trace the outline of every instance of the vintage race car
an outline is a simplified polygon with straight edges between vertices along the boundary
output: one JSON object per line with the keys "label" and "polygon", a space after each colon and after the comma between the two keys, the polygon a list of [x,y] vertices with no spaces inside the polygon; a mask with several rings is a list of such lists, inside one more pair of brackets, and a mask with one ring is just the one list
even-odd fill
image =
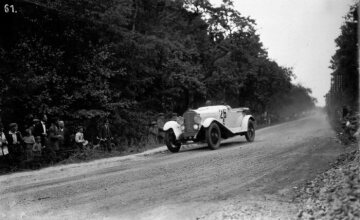
{"label": "vintage race car", "polygon": [[255,135],[255,118],[249,114],[249,108],[232,108],[226,105],[218,105],[203,107],[193,110],[189,110],[184,113],[182,117],[178,117],[177,121],[169,121],[164,125],[163,129],[165,132],[165,142],[170,152],[179,152],[181,145],[186,144],[200,142],[206,142],[211,149],[218,149],[220,146],[221,139],[226,139],[238,135],[245,135],[248,142],[254,141]]}

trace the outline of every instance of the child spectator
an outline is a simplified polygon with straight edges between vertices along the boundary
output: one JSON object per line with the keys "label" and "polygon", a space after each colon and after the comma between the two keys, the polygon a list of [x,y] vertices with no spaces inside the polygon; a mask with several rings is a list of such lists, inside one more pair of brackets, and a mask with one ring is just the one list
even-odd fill
{"label": "child spectator", "polygon": [[36,157],[41,157],[42,148],[41,141],[41,137],[39,136],[37,136],[35,140],[35,144],[34,144],[32,149],[33,153],[33,156]]}
{"label": "child spectator", "polygon": [[25,144],[26,160],[29,161],[33,160],[33,146],[35,143],[35,139],[33,135],[32,134],[30,129],[26,129],[25,132],[25,136],[23,137],[23,141]]}

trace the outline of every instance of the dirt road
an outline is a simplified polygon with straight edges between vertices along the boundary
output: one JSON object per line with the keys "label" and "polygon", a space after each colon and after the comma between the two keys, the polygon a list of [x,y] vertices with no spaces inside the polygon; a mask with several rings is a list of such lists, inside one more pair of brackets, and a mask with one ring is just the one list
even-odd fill
{"label": "dirt road", "polygon": [[307,118],[259,130],[254,143],[247,143],[244,137],[236,137],[223,143],[219,150],[213,151],[206,148],[185,147],[177,155],[166,152],[146,156],[140,155],[109,159],[80,164],[54,167],[34,172],[29,172],[3,176],[0,177],[0,219],[103,219],[233,219],[294,217],[297,211],[297,206],[291,199],[291,190],[298,184],[329,168],[329,164],[343,151],[343,147],[337,143],[324,115],[318,114]]}

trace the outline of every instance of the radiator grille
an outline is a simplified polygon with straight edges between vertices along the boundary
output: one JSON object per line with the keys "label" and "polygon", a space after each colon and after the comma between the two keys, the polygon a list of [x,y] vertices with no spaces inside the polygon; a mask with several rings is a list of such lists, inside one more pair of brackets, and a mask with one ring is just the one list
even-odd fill
{"label": "radiator grille", "polygon": [[194,128],[193,127],[194,123],[195,125],[194,118],[196,114],[196,112],[192,111],[187,111],[189,112],[185,112],[183,116],[184,118],[185,133],[186,132],[195,132]]}

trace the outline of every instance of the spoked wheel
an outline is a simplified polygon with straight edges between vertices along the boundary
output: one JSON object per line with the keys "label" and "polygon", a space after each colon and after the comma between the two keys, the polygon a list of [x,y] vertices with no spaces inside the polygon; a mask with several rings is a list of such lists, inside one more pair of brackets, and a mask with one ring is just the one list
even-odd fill
{"label": "spoked wheel", "polygon": [[169,151],[173,153],[179,152],[181,145],[181,143],[176,140],[176,137],[172,129],[166,131],[165,136],[165,143]]}
{"label": "spoked wheel", "polygon": [[249,142],[253,142],[255,138],[255,127],[253,121],[249,120],[248,125],[248,129],[245,135],[247,141]]}
{"label": "spoked wheel", "polygon": [[221,132],[219,127],[216,123],[212,123],[206,130],[206,140],[210,149],[214,150],[219,148],[220,147],[221,137]]}

